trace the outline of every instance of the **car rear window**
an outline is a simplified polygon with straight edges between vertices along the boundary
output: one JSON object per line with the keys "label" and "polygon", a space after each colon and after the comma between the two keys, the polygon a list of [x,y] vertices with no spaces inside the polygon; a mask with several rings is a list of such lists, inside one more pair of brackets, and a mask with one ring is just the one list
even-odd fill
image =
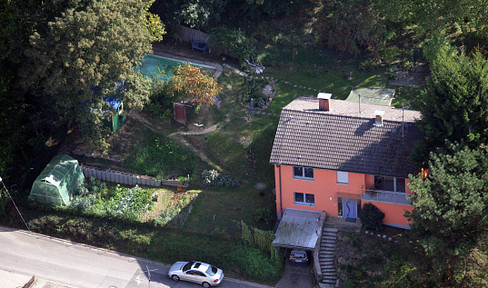
{"label": "car rear window", "polygon": [[305,252],[301,251],[293,251],[292,253],[292,257],[297,258],[305,258],[306,256]]}
{"label": "car rear window", "polygon": [[218,271],[216,267],[210,265],[206,272],[208,275],[213,276],[218,272],[216,271]]}

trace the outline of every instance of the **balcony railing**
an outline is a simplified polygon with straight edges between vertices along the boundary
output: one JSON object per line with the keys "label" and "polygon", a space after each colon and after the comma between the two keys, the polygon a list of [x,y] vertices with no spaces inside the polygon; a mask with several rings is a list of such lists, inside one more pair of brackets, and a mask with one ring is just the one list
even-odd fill
{"label": "balcony railing", "polygon": [[386,191],[382,190],[366,189],[362,189],[362,201],[366,201],[379,202],[389,203],[401,205],[411,205],[412,201],[407,199],[406,196],[410,194],[400,192]]}

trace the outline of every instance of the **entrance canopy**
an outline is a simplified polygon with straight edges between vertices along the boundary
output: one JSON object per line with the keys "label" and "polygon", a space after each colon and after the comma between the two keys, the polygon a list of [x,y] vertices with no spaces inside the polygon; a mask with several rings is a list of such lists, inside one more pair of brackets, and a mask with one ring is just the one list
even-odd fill
{"label": "entrance canopy", "polygon": [[312,250],[314,249],[320,234],[325,218],[325,213],[290,209],[285,209],[285,211],[275,234],[276,238],[272,243],[273,246],[288,248],[294,248],[308,250]]}

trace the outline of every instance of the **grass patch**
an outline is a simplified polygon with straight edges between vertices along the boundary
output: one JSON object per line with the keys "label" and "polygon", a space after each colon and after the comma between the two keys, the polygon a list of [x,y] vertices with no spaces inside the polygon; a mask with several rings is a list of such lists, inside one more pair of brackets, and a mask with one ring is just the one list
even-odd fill
{"label": "grass patch", "polygon": [[262,209],[266,209],[274,211],[274,196],[269,192],[261,192],[249,186],[229,190],[219,189],[212,190],[206,189],[200,193],[193,206],[192,212],[185,225],[184,228],[195,232],[211,234],[223,234],[234,238],[238,238],[240,234],[238,223],[242,220],[251,226],[266,230],[270,230],[273,228],[275,213],[272,213],[273,221],[267,221],[260,218]]}
{"label": "grass patch", "polygon": [[193,173],[194,161],[195,161],[193,153],[187,148],[175,142],[171,139],[162,135],[159,135],[148,129],[143,129],[135,136],[138,140],[133,146],[134,150],[123,164],[131,170],[139,171],[147,175],[155,176],[160,179],[165,179],[169,177],[185,176]]}

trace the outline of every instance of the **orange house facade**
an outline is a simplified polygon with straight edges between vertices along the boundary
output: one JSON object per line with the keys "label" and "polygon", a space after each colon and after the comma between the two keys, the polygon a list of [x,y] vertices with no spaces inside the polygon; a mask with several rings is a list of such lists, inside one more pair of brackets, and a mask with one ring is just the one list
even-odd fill
{"label": "orange house facade", "polygon": [[408,175],[416,173],[417,169],[409,163],[408,158],[414,143],[421,136],[415,125],[415,120],[421,116],[417,111],[394,109],[387,106],[361,104],[359,109],[358,103],[330,99],[330,95],[320,93],[318,98],[312,97],[300,97],[283,108],[271,154],[270,163],[274,165],[276,195],[276,206],[278,218],[288,209],[324,212],[331,217],[357,218],[362,206],[367,203],[373,204],[385,214],[384,224],[402,228],[409,229],[409,223],[404,214],[413,208],[407,196],[411,193],[408,187]]}

